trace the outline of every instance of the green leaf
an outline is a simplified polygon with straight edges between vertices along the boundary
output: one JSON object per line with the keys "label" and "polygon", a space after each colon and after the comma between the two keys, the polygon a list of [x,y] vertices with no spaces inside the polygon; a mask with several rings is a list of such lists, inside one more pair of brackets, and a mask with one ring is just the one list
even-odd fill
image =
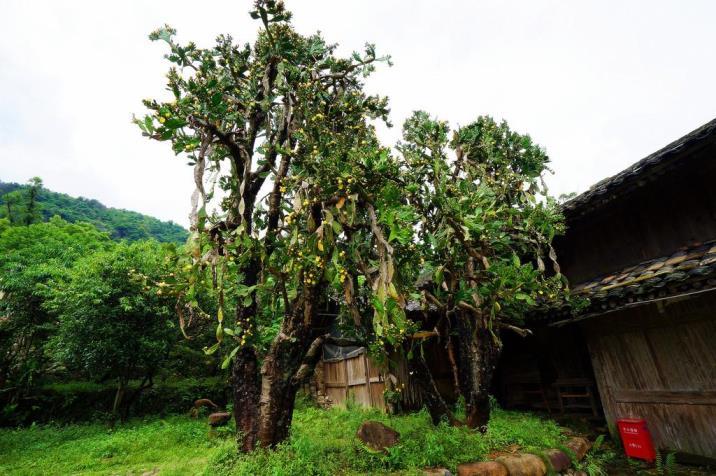
{"label": "green leaf", "polygon": [[218,342],[208,348],[205,347],[204,349],[204,353],[207,355],[211,355],[215,353],[218,349],[220,345],[220,343]]}
{"label": "green leaf", "polygon": [[233,359],[240,348],[240,346],[236,346],[231,352],[224,360],[222,363],[221,368],[223,369],[227,369],[232,359]]}

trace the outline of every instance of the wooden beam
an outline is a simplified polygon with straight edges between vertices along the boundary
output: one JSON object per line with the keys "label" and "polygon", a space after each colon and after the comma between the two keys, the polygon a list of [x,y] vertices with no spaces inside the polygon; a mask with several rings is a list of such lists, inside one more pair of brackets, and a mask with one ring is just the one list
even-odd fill
{"label": "wooden beam", "polygon": [[639,403],[662,404],[678,404],[701,405],[716,405],[716,391],[676,391],[654,390],[614,390],[613,393],[614,400],[618,403]]}

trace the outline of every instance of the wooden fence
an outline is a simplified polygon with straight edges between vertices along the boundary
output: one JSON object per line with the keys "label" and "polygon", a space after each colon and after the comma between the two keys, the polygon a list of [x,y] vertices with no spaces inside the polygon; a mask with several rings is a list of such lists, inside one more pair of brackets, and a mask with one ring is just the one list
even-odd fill
{"label": "wooden fence", "polygon": [[347,401],[353,401],[357,404],[366,407],[385,409],[383,394],[385,387],[384,379],[379,369],[367,356],[365,351],[347,358],[322,360],[322,386],[326,396],[330,401],[332,405],[345,406]]}

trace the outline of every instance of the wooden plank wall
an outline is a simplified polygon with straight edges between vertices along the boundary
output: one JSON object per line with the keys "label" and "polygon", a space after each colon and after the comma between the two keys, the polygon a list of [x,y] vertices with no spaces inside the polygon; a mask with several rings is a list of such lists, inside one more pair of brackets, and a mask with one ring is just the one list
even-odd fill
{"label": "wooden plank wall", "polygon": [[657,448],[716,458],[716,299],[709,294],[677,302],[652,304],[595,318],[583,323],[607,421],[612,426],[618,418],[645,418]]}
{"label": "wooden plank wall", "polygon": [[369,359],[364,352],[359,355],[344,359],[334,359],[322,361],[323,371],[323,384],[326,396],[331,400],[333,405],[344,406],[350,399],[360,406],[385,409],[383,394],[385,387],[383,378],[377,366]]}

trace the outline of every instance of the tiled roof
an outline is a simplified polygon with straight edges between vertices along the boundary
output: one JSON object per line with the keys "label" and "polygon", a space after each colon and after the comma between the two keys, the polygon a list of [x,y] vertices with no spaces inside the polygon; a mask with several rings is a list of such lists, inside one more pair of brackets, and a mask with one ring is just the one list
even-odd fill
{"label": "tiled roof", "polygon": [[592,186],[589,190],[566,202],[562,206],[562,210],[567,216],[580,214],[609,201],[615,197],[642,184],[647,177],[665,170],[678,159],[682,151],[702,141],[710,136],[716,136],[716,118],[639,161],[617,174],[603,180]]}
{"label": "tiled roof", "polygon": [[[696,244],[681,249],[671,255],[649,260],[614,273],[589,280],[573,287],[573,295],[590,299],[588,306],[579,313],[581,317],[615,310],[655,299],[671,297],[695,291],[716,288],[716,240],[702,244]],[[557,318],[563,311],[565,315],[570,311],[566,307],[556,312]]]}

